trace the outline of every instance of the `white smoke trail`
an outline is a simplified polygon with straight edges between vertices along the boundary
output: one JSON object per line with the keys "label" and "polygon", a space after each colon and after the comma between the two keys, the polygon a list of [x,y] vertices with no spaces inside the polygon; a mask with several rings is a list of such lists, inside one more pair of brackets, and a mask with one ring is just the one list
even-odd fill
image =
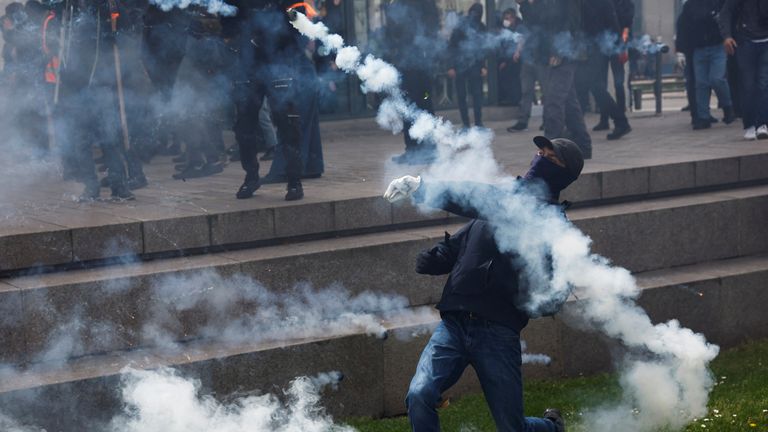
{"label": "white smoke trail", "polygon": [[[431,313],[428,309],[414,309],[409,307],[408,298],[398,295],[366,291],[355,295],[341,286],[337,285],[317,290],[306,284],[301,284],[283,292],[271,291],[250,277],[240,274],[225,278],[213,270],[181,276],[168,276],[155,281],[153,290],[156,294],[143,333],[145,343],[166,346],[178,340],[181,329],[198,337],[231,343],[291,340],[324,336],[328,334],[343,335],[362,332],[376,337],[385,337],[387,330],[381,322],[391,320],[401,323],[418,323],[428,321]],[[195,328],[190,328],[190,324],[181,321],[186,312],[196,312]]]}
{"label": "white smoke trail", "polygon": [[527,364],[527,363],[534,364],[538,364],[549,365],[551,362],[551,358],[545,354],[541,354],[527,353],[527,343],[523,340],[521,340],[522,363]]}
{"label": "white smoke trail", "polygon": [[123,387],[123,399],[126,405],[125,413],[112,420],[110,432],[148,432],[153,431],[176,432],[308,432],[353,431],[351,428],[334,425],[332,418],[319,406],[320,390],[326,385],[331,385],[338,381],[339,374],[334,372],[316,377],[300,377],[293,380],[285,393],[284,401],[271,394],[245,397],[226,404],[218,401],[211,396],[201,394],[199,381],[185,379],[169,368],[157,371],[128,370],[122,375]]}
{"label": "white smoke trail", "polygon": [[191,5],[205,7],[209,14],[225,16],[234,16],[237,12],[237,8],[228,4],[222,0],[150,0],[150,3],[167,12],[174,8],[185,9]]}
{"label": "white smoke trail", "polygon": [[[528,194],[520,193],[508,177],[503,176],[491,153],[492,134],[473,129],[466,133],[455,132],[449,122],[416,109],[405,101],[390,73],[390,81],[369,86],[364,77],[378,78],[382,76],[367,69],[375,64],[388,69],[392,66],[376,62],[370,56],[361,64],[358,53],[352,46],[338,49],[344,71],[357,74],[363,81],[363,89],[383,88],[388,96],[381,106],[377,119],[381,126],[398,133],[403,128],[403,119],[415,122],[410,131],[415,138],[435,142],[438,152],[438,160],[421,174],[427,179],[472,180],[478,182],[508,184],[503,188],[482,188],[464,183],[453,183],[428,189],[427,202],[440,203],[448,194],[456,201],[471,205],[496,226],[495,236],[500,250],[520,252],[532,287],[540,288],[533,292],[528,307],[536,310],[538,305],[567,292],[573,285],[583,291],[582,317],[607,335],[622,342],[630,350],[620,374],[624,393],[622,404],[600,410],[598,416],[587,420],[593,431],[645,431],[664,427],[679,428],[706,411],[708,396],[713,384],[707,365],[718,355],[719,347],[707,343],[704,337],[680,326],[676,320],[654,325],[646,313],[634,302],[641,291],[627,269],[611,266],[606,259],[591,253],[591,240],[562,217],[556,207],[542,204]],[[338,43],[322,23],[313,23],[298,13],[294,25],[300,32],[324,42]],[[548,255],[552,258],[552,277],[546,270],[549,264]],[[626,415],[634,409],[637,414],[631,417]]]}

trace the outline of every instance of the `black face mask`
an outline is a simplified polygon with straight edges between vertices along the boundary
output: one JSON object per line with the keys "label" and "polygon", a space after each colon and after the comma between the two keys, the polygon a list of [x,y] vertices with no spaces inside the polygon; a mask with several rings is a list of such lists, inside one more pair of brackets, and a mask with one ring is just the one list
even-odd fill
{"label": "black face mask", "polygon": [[539,179],[543,180],[547,185],[551,194],[551,198],[555,200],[559,198],[559,193],[574,181],[575,179],[567,169],[558,165],[546,158],[540,155],[536,155],[533,159],[529,171],[525,174],[524,178],[528,180]]}

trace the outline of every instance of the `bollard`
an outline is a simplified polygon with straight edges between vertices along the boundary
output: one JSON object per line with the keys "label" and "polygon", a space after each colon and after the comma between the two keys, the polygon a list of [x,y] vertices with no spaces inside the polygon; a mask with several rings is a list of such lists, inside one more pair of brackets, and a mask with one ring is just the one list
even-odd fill
{"label": "bollard", "polygon": [[635,88],[632,93],[633,101],[635,110],[638,111],[642,109],[642,96],[643,92],[641,88]]}
{"label": "bollard", "polygon": [[661,71],[662,67],[662,54],[669,52],[669,46],[660,42],[657,43],[654,88],[654,93],[656,105],[655,110],[656,115],[660,115],[662,111],[662,75]]}

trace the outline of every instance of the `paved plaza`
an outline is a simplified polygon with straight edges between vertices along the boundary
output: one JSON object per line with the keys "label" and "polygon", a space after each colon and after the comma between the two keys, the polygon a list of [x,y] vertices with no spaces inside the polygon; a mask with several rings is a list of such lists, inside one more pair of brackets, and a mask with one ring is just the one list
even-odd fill
{"label": "paved plaza", "polygon": [[[102,202],[78,203],[74,198],[83,190],[81,185],[71,181],[60,181],[58,169],[38,169],[30,174],[25,172],[5,172],[0,190],[0,236],[71,228],[143,221],[293,205],[283,201],[285,184],[264,185],[252,199],[238,200],[233,195],[244,177],[239,162],[229,163],[222,174],[210,177],[183,181],[172,179],[173,165],[170,157],[156,157],[145,169],[150,183],[147,188],[136,191],[136,201],[121,203]],[[584,172],[589,173],[737,156],[768,153],[768,141],[743,141],[739,122],[727,126],[719,122],[706,131],[691,131],[687,113],[675,111],[658,116],[648,113],[635,113],[630,119],[634,130],[620,141],[606,141],[605,132],[593,133],[593,159],[586,163]],[[396,166],[389,158],[403,151],[402,137],[378,128],[373,119],[361,119],[323,122],[321,126],[326,173],[321,178],[305,180],[306,198],[300,204],[333,201],[380,195],[394,176],[418,173],[420,166]],[[530,140],[538,133],[539,118],[532,118],[530,131],[512,134],[504,129],[512,123],[513,110],[504,108],[487,108],[486,123],[495,133],[493,147],[496,157],[510,174],[523,174],[535,150]],[[597,123],[596,115],[587,115],[587,126]],[[262,175],[268,171],[269,162],[262,166]],[[456,117],[456,112],[444,112],[450,117]],[[108,190],[102,190],[102,196],[108,196]],[[233,138],[227,133],[229,143]]]}

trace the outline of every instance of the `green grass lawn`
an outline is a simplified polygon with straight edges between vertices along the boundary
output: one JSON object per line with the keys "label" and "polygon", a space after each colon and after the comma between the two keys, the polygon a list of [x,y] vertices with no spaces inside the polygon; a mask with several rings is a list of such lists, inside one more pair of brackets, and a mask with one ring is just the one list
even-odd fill
{"label": "green grass lawn", "polygon": [[[768,339],[745,344],[737,348],[722,352],[711,365],[717,383],[711,395],[708,415],[689,424],[685,431],[703,431],[732,432],[753,431],[768,432]],[[584,412],[602,403],[609,403],[618,399],[620,391],[615,374],[557,380],[533,381],[526,383],[525,393],[526,415],[540,416],[546,407],[559,407],[564,414],[569,431],[586,431],[579,426],[579,419]],[[441,423],[444,431],[495,431],[495,427],[482,395],[472,395],[451,402],[450,406],[440,410]],[[410,431],[406,417],[399,417],[379,420],[363,419],[351,419],[346,422],[363,432],[383,432]]]}

